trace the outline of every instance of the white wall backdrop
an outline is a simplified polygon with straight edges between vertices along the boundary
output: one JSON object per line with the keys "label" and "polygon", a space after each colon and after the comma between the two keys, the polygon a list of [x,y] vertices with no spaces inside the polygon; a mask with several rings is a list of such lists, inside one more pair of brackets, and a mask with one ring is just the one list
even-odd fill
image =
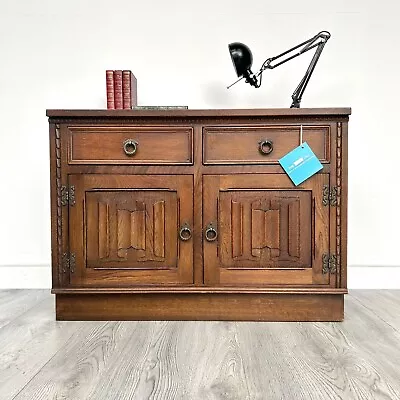
{"label": "white wall backdrop", "polygon": [[236,79],[226,45],[233,41],[242,41],[252,48],[255,71],[266,60],[326,29],[333,35],[327,44],[303,98],[302,107],[352,106],[353,112],[350,122],[349,155],[349,241],[348,260],[350,266],[375,266],[379,279],[363,279],[364,273],[349,272],[349,287],[400,287],[400,279],[393,279],[393,267],[400,265],[398,256],[400,216],[397,206],[399,195],[396,163],[400,145],[398,117],[400,56],[397,35],[400,7],[395,0],[341,0],[326,2],[312,0],[276,2],[257,0],[247,2],[232,0],[110,1],[88,0],[0,0],[0,31],[0,266],[0,287],[48,287],[50,283],[49,156],[46,108],[105,108],[105,69],[131,69],[138,78],[138,102],[143,105],[187,105],[191,108],[289,107],[291,95],[304,73],[312,56],[311,52],[263,75],[263,87],[256,89],[241,82],[228,91],[225,87]]}

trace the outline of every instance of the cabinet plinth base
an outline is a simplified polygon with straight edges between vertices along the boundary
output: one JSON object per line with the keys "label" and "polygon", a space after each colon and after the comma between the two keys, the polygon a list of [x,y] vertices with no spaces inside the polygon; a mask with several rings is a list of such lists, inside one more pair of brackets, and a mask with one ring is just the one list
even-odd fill
{"label": "cabinet plinth base", "polygon": [[233,321],[342,321],[344,317],[344,294],[255,294],[215,293],[146,293],[106,294],[56,294],[56,314],[57,320],[210,320]]}

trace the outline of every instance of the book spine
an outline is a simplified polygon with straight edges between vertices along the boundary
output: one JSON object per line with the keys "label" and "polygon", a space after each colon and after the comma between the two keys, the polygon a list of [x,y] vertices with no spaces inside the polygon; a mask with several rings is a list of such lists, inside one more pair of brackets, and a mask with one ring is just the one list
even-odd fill
{"label": "book spine", "polygon": [[130,81],[131,89],[131,102],[132,108],[137,106],[137,80],[133,73],[132,72],[130,76],[131,78],[131,83]]}
{"label": "book spine", "polygon": [[122,74],[123,84],[123,109],[130,109],[137,105],[137,82],[136,78],[130,70],[123,70]]}
{"label": "book spine", "polygon": [[131,99],[131,76],[130,78],[131,72],[132,71],[124,70],[122,72],[123,88],[122,86],[123,92],[123,109],[130,109],[132,108]]}
{"label": "book spine", "polygon": [[114,93],[115,109],[123,109],[123,91],[122,74],[122,70],[115,70],[114,73]]}
{"label": "book spine", "polygon": [[107,109],[115,109],[114,92],[114,75],[113,70],[106,70],[106,85],[107,105]]}
{"label": "book spine", "polygon": [[140,110],[180,110],[182,109],[187,110],[188,108],[188,106],[143,106],[145,105],[141,106],[135,105],[137,106],[133,106],[133,109]]}

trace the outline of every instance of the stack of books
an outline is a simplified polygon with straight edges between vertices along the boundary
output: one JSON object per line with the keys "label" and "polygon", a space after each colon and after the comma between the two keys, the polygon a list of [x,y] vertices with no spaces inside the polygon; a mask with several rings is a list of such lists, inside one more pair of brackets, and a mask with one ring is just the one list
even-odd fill
{"label": "stack of books", "polygon": [[107,104],[107,109],[131,109],[137,106],[137,82],[136,78],[130,70],[106,70],[106,82]]}

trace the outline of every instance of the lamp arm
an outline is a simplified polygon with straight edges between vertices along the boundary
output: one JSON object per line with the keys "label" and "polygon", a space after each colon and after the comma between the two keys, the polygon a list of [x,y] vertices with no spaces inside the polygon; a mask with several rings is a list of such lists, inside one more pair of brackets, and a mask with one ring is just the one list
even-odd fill
{"label": "lamp arm", "polygon": [[292,95],[292,101],[291,108],[299,108],[302,97],[305,90],[313,72],[321,54],[326,42],[321,42],[318,46],[316,51],[304,76],[295,90]]}
{"label": "lamp arm", "polygon": [[[264,62],[258,73],[256,73],[256,77],[260,76],[260,81],[257,87],[261,86],[262,73],[267,69],[273,69],[287,62],[316,47],[317,48],[315,53],[304,76],[295,90],[292,95],[292,101],[291,108],[299,108],[302,97],[313,72],[325,45],[327,41],[330,37],[330,33],[326,31],[322,31],[310,39],[278,55],[268,59]],[[301,50],[294,54],[275,64],[270,64],[274,61],[294,51],[303,46],[304,46]]]}

